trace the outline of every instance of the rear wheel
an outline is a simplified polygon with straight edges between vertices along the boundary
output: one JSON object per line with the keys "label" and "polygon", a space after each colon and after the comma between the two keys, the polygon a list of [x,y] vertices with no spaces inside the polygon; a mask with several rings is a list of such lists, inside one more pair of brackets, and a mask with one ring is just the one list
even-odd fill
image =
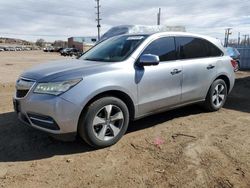
{"label": "rear wheel", "polygon": [[218,79],[214,81],[210,88],[208,93],[206,97],[205,104],[204,103],[205,108],[209,111],[217,111],[221,108],[222,108],[225,103],[227,96],[227,86],[224,80],[220,79]]}
{"label": "rear wheel", "polygon": [[78,131],[79,134],[82,139],[92,146],[96,148],[101,148],[109,146],[115,144],[125,133],[127,129],[129,121],[129,114],[128,109],[125,103],[119,99],[114,97],[104,97],[95,101],[89,106],[88,106],[86,111],[83,115],[79,124]]}
{"label": "rear wheel", "polygon": [[240,61],[237,61],[237,69],[236,67],[237,70],[235,71],[239,71],[240,69]]}

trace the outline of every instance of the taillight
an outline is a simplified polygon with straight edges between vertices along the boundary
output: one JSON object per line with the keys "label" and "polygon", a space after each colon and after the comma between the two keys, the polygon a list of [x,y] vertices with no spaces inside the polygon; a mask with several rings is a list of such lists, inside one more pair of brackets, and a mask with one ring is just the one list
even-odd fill
{"label": "taillight", "polygon": [[238,68],[237,67],[237,61],[235,60],[231,60],[231,63],[234,69]]}

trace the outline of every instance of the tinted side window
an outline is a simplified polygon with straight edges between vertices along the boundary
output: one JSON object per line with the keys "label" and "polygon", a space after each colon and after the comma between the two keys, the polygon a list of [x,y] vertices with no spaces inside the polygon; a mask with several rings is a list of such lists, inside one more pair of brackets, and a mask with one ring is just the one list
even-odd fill
{"label": "tinted side window", "polygon": [[180,59],[190,59],[195,58],[212,57],[221,56],[222,54],[221,50],[211,43],[203,39],[196,38],[190,37],[177,37],[176,40],[178,47],[179,51],[179,55]]}
{"label": "tinted side window", "polygon": [[207,53],[209,53],[209,57],[216,57],[224,55],[223,54],[223,52],[217,47],[213,44],[208,41],[203,40],[205,41],[204,42],[207,46],[207,48],[209,52]]}
{"label": "tinted side window", "polygon": [[141,54],[149,54],[158,55],[160,59],[160,61],[163,61],[176,60],[176,50],[174,37],[165,37],[163,38],[157,39],[147,46],[143,53]]}
{"label": "tinted side window", "polygon": [[176,39],[178,46],[179,51],[179,55],[180,59],[187,59],[196,58],[200,58],[208,56],[208,51],[206,46],[201,39],[190,37],[177,37]]}

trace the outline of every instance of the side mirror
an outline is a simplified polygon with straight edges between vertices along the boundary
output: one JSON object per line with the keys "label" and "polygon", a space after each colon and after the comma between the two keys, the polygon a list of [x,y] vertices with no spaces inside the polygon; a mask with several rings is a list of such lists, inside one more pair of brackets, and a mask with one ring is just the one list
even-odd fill
{"label": "side mirror", "polygon": [[159,61],[159,56],[150,54],[143,54],[139,59],[139,65],[142,66],[149,66],[153,65],[154,66],[159,64],[160,60]]}

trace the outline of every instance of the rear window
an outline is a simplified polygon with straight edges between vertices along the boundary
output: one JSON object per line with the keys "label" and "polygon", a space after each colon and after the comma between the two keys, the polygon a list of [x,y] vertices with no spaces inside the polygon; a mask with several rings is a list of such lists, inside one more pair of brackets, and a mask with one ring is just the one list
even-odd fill
{"label": "rear window", "polygon": [[203,57],[215,57],[220,56],[223,54],[221,50],[219,49],[213,44],[203,39],[191,37],[176,37],[176,42],[178,47],[179,53],[179,58],[182,59],[205,58]]}
{"label": "rear window", "polygon": [[223,52],[217,47],[213,44],[208,41],[204,40],[203,40],[205,44],[206,46],[207,44],[208,52],[208,56],[211,57],[216,57],[224,55],[223,54]]}

